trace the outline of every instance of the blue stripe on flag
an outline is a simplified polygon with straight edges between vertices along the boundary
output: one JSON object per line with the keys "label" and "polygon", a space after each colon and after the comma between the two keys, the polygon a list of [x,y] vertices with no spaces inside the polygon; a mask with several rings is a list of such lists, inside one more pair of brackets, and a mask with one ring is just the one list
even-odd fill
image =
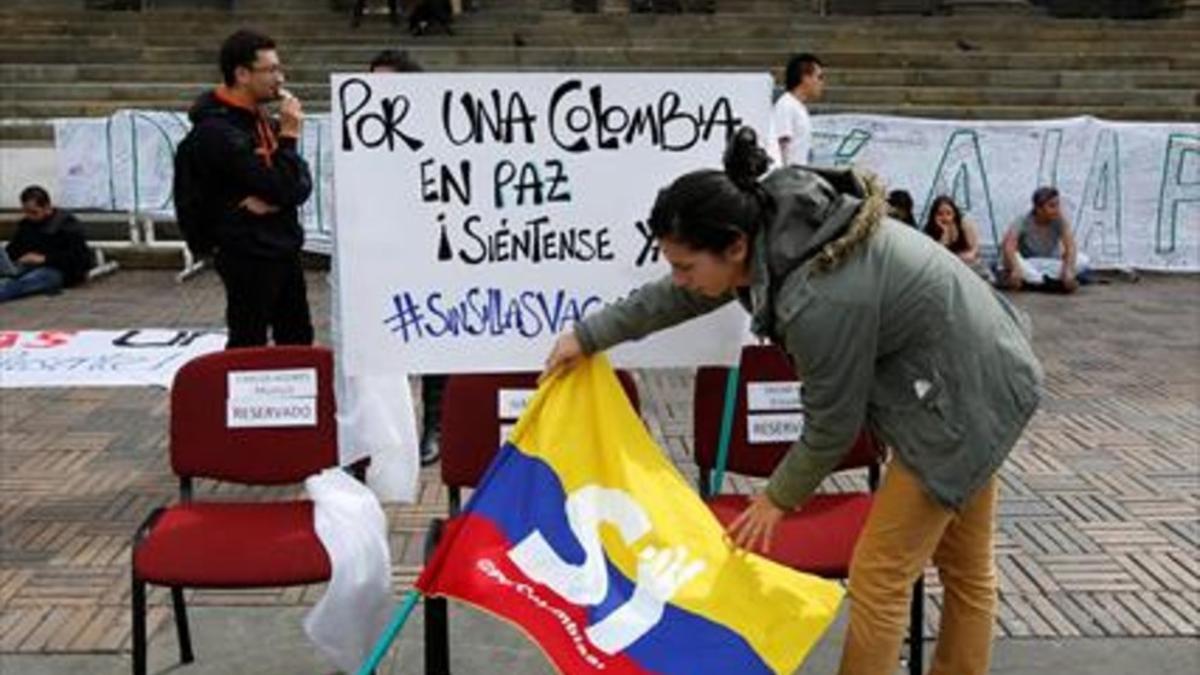
{"label": "blue stripe on flag", "polygon": [[[565,511],[565,494],[559,476],[543,461],[525,454],[507,442],[501,449],[480,489],[473,496],[466,511],[492,520],[514,545],[537,529],[565,562],[578,565],[584,562],[584,550],[570,530]],[[644,667],[664,674],[711,675],[770,673],[770,669],[740,634],[721,624],[668,603],[661,620],[652,630],[624,651]],[[606,598],[598,605],[588,609],[592,623],[602,619],[626,601],[633,594],[634,584],[612,564],[608,563],[609,588]]]}

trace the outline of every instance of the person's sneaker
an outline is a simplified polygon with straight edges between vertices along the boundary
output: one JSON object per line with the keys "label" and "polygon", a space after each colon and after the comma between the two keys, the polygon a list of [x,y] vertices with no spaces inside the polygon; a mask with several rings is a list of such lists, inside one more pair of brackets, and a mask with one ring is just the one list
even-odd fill
{"label": "person's sneaker", "polygon": [[437,462],[440,457],[440,432],[429,428],[422,436],[420,443],[420,462],[421,466],[428,466]]}

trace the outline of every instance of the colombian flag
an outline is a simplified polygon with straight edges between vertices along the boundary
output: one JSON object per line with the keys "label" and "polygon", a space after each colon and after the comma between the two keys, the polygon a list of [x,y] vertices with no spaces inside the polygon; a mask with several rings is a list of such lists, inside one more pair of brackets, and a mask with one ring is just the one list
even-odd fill
{"label": "colombian flag", "polygon": [[843,592],[837,584],[791,570],[733,547],[708,509],[656,445],[631,407],[605,357],[597,356],[542,385],[461,515],[448,524],[445,538],[416,584],[424,594],[454,597],[515,623],[535,640],[562,673],[718,675],[793,672],[833,619]]}

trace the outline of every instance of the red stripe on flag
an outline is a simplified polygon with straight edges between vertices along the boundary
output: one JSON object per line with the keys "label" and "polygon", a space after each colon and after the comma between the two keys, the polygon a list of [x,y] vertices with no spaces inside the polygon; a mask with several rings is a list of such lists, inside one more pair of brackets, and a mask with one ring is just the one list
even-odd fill
{"label": "red stripe on flag", "polygon": [[591,644],[585,633],[588,623],[586,609],[567,601],[546,586],[530,580],[507,558],[507,552],[514,546],[489,519],[472,514],[465,514],[450,521],[444,531],[443,542],[417,582],[417,587],[427,595],[443,595],[467,602],[517,625],[539,645],[553,663],[565,674],[602,673],[618,675],[642,675],[652,673],[627,656],[606,654]]}

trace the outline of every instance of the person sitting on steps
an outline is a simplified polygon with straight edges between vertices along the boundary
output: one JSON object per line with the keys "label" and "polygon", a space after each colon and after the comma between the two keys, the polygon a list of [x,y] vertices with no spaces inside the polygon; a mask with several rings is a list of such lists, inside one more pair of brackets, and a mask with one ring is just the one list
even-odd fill
{"label": "person sitting on steps", "polygon": [[[353,8],[351,26],[356,28],[360,25],[362,17],[365,12],[367,0],[356,0]],[[392,25],[398,25],[399,21],[398,0],[387,0],[389,11],[389,20]]]}

